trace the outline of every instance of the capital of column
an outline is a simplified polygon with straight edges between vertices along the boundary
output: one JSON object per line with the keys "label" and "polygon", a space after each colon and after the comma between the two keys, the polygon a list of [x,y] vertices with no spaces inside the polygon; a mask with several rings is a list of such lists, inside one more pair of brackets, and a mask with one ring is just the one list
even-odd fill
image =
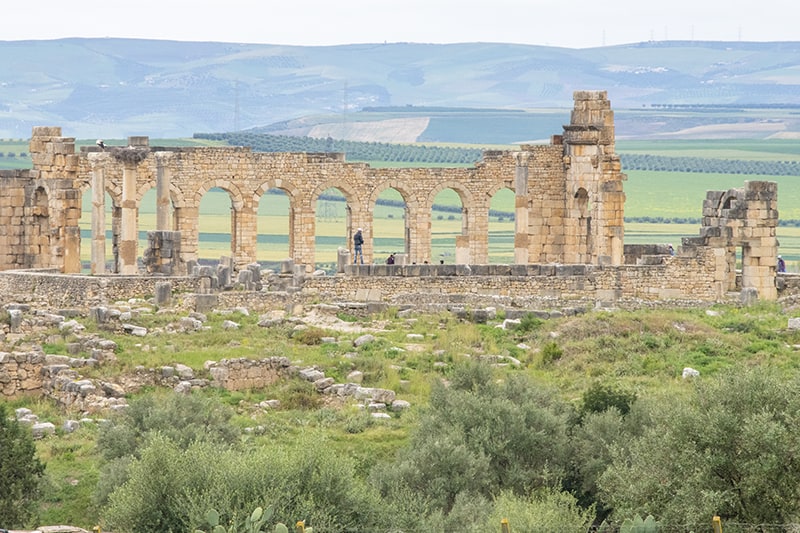
{"label": "capital of column", "polygon": [[105,166],[110,157],[109,153],[99,152],[87,152],[86,156],[92,170],[96,169],[99,166]]}
{"label": "capital of column", "polygon": [[516,161],[517,166],[527,166],[531,155],[530,152],[521,151],[519,152],[515,152],[514,154]]}
{"label": "capital of column", "polygon": [[175,155],[173,152],[165,151],[160,151],[152,153],[157,163],[160,166],[168,164],[175,159]]}

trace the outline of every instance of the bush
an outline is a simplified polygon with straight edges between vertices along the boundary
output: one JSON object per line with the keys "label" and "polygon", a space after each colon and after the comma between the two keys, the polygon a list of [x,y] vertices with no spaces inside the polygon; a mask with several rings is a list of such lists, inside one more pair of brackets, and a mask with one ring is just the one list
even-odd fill
{"label": "bush", "polygon": [[216,400],[196,394],[183,395],[170,392],[163,396],[150,395],[130,402],[129,407],[117,413],[108,424],[102,426],[98,438],[98,449],[106,460],[127,456],[138,456],[139,447],[145,442],[151,433],[159,433],[183,448],[197,440],[232,443],[238,439],[239,431],[231,422],[234,411]]}
{"label": "bush", "polygon": [[199,442],[181,451],[173,442],[156,435],[131,467],[129,481],[112,494],[111,503],[105,513],[106,527],[120,533],[151,531],[191,531],[204,525],[208,509],[217,509],[220,524],[240,524],[255,508],[269,504],[274,510],[274,520],[293,524],[301,519],[318,531],[345,531],[370,530],[377,525],[380,503],[375,493],[356,477],[353,462],[337,455],[323,443],[303,443],[296,448],[270,446],[241,451],[216,444]]}
{"label": "bush", "polygon": [[582,414],[603,412],[611,408],[616,408],[624,417],[630,410],[631,404],[635,401],[636,397],[635,393],[623,391],[612,386],[600,383],[595,383],[583,393],[582,404],[580,409]]}
{"label": "bush", "polygon": [[40,492],[40,485],[45,467],[37,457],[30,428],[9,417],[5,404],[0,403],[0,480],[2,484],[0,491],[0,516],[3,527],[12,527],[23,526],[33,517]]}
{"label": "bush", "polygon": [[117,412],[109,423],[101,426],[97,444],[98,450],[106,461],[102,468],[102,472],[93,500],[99,505],[104,505],[112,493],[128,480],[128,467],[134,458],[140,457],[140,448],[156,434],[184,449],[196,441],[210,441],[216,443],[232,443],[238,440],[240,432],[231,422],[233,412],[226,406],[215,400],[192,394],[188,395],[169,393],[165,396],[158,397],[152,395],[132,401],[125,410]]}
{"label": "bush", "polygon": [[583,533],[588,531],[594,519],[594,511],[592,506],[587,509],[581,508],[574,497],[568,493],[545,489],[536,492],[530,496],[521,497],[509,492],[503,492],[495,499],[493,512],[485,522],[483,531],[499,531],[502,518],[507,520],[512,531],[523,531],[529,533]]}
{"label": "bush", "polygon": [[376,479],[386,495],[402,494],[406,490],[416,491],[434,507],[443,508],[446,515],[452,510],[458,494],[466,492],[488,498],[504,489],[522,495],[535,488],[557,486],[567,470],[569,451],[567,436],[567,407],[548,389],[516,374],[501,383],[495,382],[488,365],[470,364],[455,370],[449,387],[439,383],[432,388],[429,413],[422,417],[408,449],[404,450],[395,463],[376,470]]}
{"label": "bush", "polygon": [[563,356],[563,352],[555,341],[550,341],[543,346],[541,351],[542,361],[545,365],[550,364],[558,360]]}
{"label": "bush", "polygon": [[304,329],[300,329],[293,331],[292,336],[293,339],[302,344],[309,345],[318,345],[322,343],[322,338],[328,336],[325,331],[319,328],[311,327]]}
{"label": "bush", "polygon": [[794,459],[800,446],[800,419],[794,414],[800,411],[800,379],[786,380],[773,371],[763,367],[730,370],[713,379],[698,380],[691,396],[683,400],[672,395],[647,403],[652,421],[629,445],[615,447],[611,465],[600,478],[599,485],[602,495],[614,510],[612,516],[618,520],[651,513],[664,524],[683,524],[696,530],[707,528],[708,517],[718,514],[733,522],[746,524],[793,523],[800,514],[800,501],[797,497],[797,481],[800,477],[800,464]]}

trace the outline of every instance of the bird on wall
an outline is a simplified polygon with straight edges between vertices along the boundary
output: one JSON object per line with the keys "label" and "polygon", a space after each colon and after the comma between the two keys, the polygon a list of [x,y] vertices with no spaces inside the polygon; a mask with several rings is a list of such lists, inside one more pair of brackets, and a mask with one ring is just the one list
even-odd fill
{"label": "bird on wall", "polygon": [[100,147],[100,148],[104,150],[105,148],[105,144],[103,140],[102,139],[98,139],[96,142],[96,145]]}

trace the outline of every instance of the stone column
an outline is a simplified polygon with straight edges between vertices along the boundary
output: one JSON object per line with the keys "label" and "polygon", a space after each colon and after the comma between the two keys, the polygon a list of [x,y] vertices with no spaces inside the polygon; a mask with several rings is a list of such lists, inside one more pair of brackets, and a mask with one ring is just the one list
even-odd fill
{"label": "stone column", "polygon": [[172,154],[168,152],[157,152],[155,155],[157,165],[156,184],[156,191],[157,197],[156,204],[156,231],[167,231],[171,230],[171,221],[170,212],[171,204],[170,197],[171,175],[171,170],[169,165],[172,160]]}
{"label": "stone column", "polygon": [[470,231],[469,233],[470,224],[469,213],[467,207],[462,207],[462,234],[456,236],[455,242],[456,246],[455,255],[455,264],[470,264]]}
{"label": "stone column", "polygon": [[518,153],[515,171],[515,227],[514,250],[514,262],[517,264],[527,264],[529,260],[528,235],[528,161],[529,155],[525,153]]}
{"label": "stone column", "polygon": [[257,235],[257,213],[252,205],[244,205],[235,215],[236,248],[233,250],[235,263],[235,268],[239,271],[245,269],[247,265],[256,261]]}
{"label": "stone column", "polygon": [[406,248],[409,258],[412,263],[421,264],[427,261],[430,263],[431,245],[431,207],[426,203],[417,203],[418,208],[412,210],[406,205]]}
{"label": "stone column", "polygon": [[63,273],[77,274],[81,272],[80,247],[80,228],[77,226],[69,226],[64,229],[64,262]]}
{"label": "stone column", "polygon": [[476,264],[487,264],[489,261],[489,253],[488,249],[489,241],[489,207],[491,199],[487,198],[486,205],[474,206],[467,212],[470,219],[470,228],[472,228],[472,237],[470,240],[470,261]]}
{"label": "stone column", "polygon": [[198,258],[199,234],[197,222],[199,217],[199,207],[184,207],[174,209],[174,223],[177,231],[179,231],[181,236],[180,253],[181,261],[185,264],[192,262],[197,262]]}
{"label": "stone column", "polygon": [[120,273],[124,275],[134,275],[138,273],[137,262],[138,230],[137,209],[136,200],[137,170],[135,165],[127,163],[123,167],[122,186],[121,223],[119,249]]}
{"label": "stone column", "polygon": [[310,205],[305,205],[295,213],[290,231],[295,235],[291,242],[292,248],[290,254],[296,265],[303,265],[307,272],[314,268],[315,256],[315,233],[316,219],[314,210]]}
{"label": "stone column", "polygon": [[90,154],[89,159],[92,169],[92,174],[91,185],[92,189],[91,260],[91,273],[94,275],[102,275],[106,273],[106,266],[105,247],[106,243],[105,228],[106,223],[105,218],[105,168],[97,162],[98,157],[94,157],[95,154]]}

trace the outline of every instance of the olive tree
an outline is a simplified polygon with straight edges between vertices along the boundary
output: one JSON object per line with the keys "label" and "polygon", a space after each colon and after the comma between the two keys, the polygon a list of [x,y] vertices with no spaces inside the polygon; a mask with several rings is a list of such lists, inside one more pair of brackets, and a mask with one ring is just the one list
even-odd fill
{"label": "olive tree", "polygon": [[612,464],[599,479],[600,493],[613,509],[613,516],[620,519],[651,514],[664,524],[683,524],[697,529],[706,528],[713,515],[719,515],[725,520],[751,524],[796,522],[800,515],[800,458],[796,452],[800,447],[800,380],[783,378],[775,372],[762,368],[748,368],[728,371],[716,378],[698,379],[687,397],[647,399],[652,422],[639,436],[626,443],[618,443],[612,450]]}
{"label": "olive tree", "polygon": [[9,413],[5,405],[0,402],[0,527],[13,527],[22,526],[33,516],[34,506],[38,499],[41,479],[44,473],[44,466],[38,459],[30,428],[9,417]]}

